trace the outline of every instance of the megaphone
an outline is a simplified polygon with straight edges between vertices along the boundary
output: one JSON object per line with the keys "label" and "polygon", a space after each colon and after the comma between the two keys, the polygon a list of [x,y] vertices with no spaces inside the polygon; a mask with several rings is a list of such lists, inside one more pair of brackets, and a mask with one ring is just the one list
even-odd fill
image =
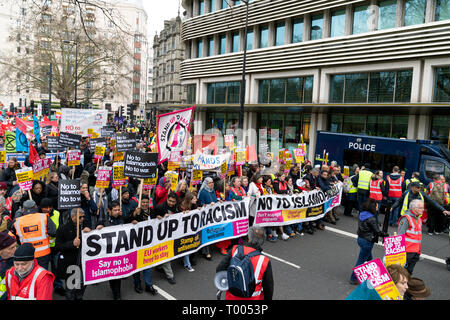
{"label": "megaphone", "polygon": [[221,291],[226,291],[228,290],[228,286],[227,271],[223,271],[216,273],[216,274],[214,278],[214,283],[216,288]]}

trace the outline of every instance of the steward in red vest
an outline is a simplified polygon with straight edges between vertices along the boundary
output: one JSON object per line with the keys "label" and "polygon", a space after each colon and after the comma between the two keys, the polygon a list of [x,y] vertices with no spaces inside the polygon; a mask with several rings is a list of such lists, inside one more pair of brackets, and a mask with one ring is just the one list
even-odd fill
{"label": "steward in red vest", "polygon": [[[269,259],[261,254],[250,258],[253,267],[256,283],[256,287],[252,297],[248,298],[239,297],[232,295],[228,290],[226,293],[225,300],[272,300],[273,295],[274,285],[271,263]],[[263,228],[254,227],[250,227],[248,235],[249,237],[249,242],[244,245],[244,254],[246,255],[256,250],[262,252],[261,244],[264,242],[265,232]],[[232,257],[236,252],[237,246],[233,246],[233,247],[220,263],[216,269],[216,272],[225,271],[228,269]]]}

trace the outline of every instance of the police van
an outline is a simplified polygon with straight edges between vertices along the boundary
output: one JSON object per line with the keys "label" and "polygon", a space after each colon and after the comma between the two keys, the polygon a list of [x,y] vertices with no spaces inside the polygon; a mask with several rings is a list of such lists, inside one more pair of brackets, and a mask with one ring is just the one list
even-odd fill
{"label": "police van", "polygon": [[401,170],[405,170],[407,179],[410,179],[413,172],[419,172],[421,181],[426,185],[432,181],[432,176],[436,173],[445,176],[448,183],[450,180],[450,153],[449,149],[438,141],[422,140],[411,140],[390,138],[326,132],[320,130],[317,134],[315,164],[321,164],[324,151],[329,154],[328,159],[337,161],[342,166],[352,166],[356,164],[360,166],[369,162],[371,170],[381,170],[386,174],[391,174],[393,166],[398,166]]}

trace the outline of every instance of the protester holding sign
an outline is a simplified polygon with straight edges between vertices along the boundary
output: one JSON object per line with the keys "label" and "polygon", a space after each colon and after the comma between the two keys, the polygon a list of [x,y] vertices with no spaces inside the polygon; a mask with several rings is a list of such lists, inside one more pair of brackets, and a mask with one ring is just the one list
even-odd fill
{"label": "protester holding sign", "polygon": [[[361,210],[360,217],[359,217],[357,234],[358,234],[357,242],[360,247],[360,251],[355,267],[360,265],[368,261],[372,260],[372,251],[374,244],[378,242],[378,236],[385,237],[389,235],[379,230],[376,216],[378,207],[377,201],[368,197],[368,200],[362,205]],[[350,284],[359,284],[354,273],[351,274],[350,280]]]}

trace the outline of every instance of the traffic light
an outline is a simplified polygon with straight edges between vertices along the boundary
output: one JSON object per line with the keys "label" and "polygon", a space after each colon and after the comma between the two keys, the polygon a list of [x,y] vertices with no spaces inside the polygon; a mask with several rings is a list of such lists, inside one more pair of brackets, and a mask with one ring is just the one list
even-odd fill
{"label": "traffic light", "polygon": [[35,114],[35,107],[34,100],[31,100],[30,105],[30,113]]}
{"label": "traffic light", "polygon": [[119,117],[122,117],[124,114],[124,106],[120,106],[119,113]]}
{"label": "traffic light", "polygon": [[14,112],[14,103],[10,103],[10,112]]}

